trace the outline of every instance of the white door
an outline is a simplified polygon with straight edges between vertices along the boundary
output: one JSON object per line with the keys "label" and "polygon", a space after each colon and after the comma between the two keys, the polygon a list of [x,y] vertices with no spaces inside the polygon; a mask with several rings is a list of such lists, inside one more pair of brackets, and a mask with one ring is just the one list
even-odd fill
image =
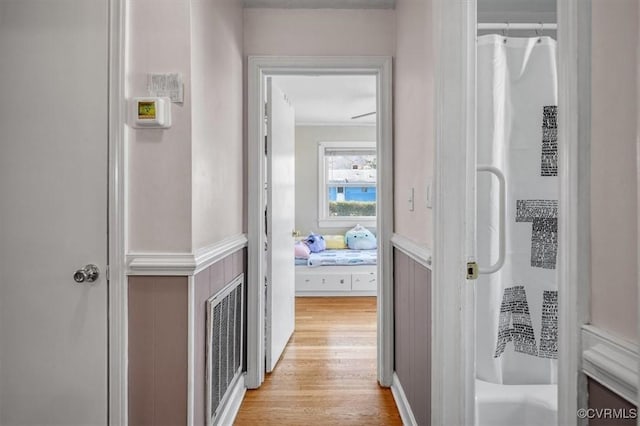
{"label": "white door", "polygon": [[[0,425],[104,425],[107,421],[107,283],[104,272],[107,260],[107,174],[108,0],[3,0],[0,4],[0,385]],[[95,282],[75,283],[74,272],[88,264],[96,264],[101,273]]]}
{"label": "white door", "polygon": [[266,341],[266,372],[272,372],[294,330],[295,322],[295,297],[294,240],[292,235],[295,223],[295,111],[284,93],[268,78],[267,83],[267,248]]}

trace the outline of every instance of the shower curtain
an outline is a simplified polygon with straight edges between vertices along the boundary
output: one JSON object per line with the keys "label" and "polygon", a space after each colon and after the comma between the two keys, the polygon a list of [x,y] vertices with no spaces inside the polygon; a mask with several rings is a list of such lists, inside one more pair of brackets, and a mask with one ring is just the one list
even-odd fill
{"label": "shower curtain", "polygon": [[[496,273],[480,276],[476,290],[476,357],[477,377],[488,382],[507,384],[548,384],[557,382],[557,279],[556,274],[557,248],[558,198],[559,190],[557,152],[557,86],[556,41],[548,37],[518,38],[490,35],[478,37],[477,66],[477,95],[478,109],[477,156],[478,164],[495,166],[504,173],[506,180],[506,259],[503,267]],[[488,173],[478,172],[477,225],[478,259],[482,266],[493,264],[497,259],[499,235],[499,181]]]}

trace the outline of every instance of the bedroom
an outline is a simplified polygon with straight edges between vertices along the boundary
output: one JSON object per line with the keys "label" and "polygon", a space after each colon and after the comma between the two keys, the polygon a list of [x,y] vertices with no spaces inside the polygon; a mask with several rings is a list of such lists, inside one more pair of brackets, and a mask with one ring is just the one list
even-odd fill
{"label": "bedroom", "polygon": [[[273,82],[289,99],[295,111],[295,212],[296,296],[376,296],[376,188],[377,168],[376,145],[376,80],[374,76],[356,75],[334,76],[290,76],[274,77]],[[353,248],[365,250],[349,250]]]}

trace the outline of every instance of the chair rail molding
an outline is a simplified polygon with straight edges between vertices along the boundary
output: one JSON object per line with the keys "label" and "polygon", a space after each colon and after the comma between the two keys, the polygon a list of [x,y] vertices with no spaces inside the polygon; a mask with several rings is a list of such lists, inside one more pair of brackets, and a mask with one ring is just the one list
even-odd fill
{"label": "chair rail molding", "polygon": [[127,275],[187,276],[194,275],[239,250],[247,246],[248,240],[246,234],[238,234],[197,250],[192,253],[131,253],[126,256],[127,270]]}
{"label": "chair rail molding", "polygon": [[394,233],[391,240],[393,246],[426,268],[430,270],[432,269],[432,253],[431,249],[397,233]]}
{"label": "chair rail molding", "polygon": [[582,336],[582,370],[586,375],[595,380],[626,400],[633,404],[637,404],[640,355],[638,344],[623,339],[607,331],[592,325],[584,325],[581,332]]}

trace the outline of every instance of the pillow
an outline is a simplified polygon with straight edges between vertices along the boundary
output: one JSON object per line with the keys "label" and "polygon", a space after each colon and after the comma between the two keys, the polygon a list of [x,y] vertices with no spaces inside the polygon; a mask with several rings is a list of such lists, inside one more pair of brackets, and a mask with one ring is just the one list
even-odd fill
{"label": "pillow", "polygon": [[376,237],[368,230],[364,227],[358,224],[353,228],[345,233],[345,238],[347,245],[350,249],[357,250],[362,250],[375,249],[377,245]]}
{"label": "pillow", "polygon": [[326,249],[326,244],[324,239],[322,235],[311,233],[304,241],[309,248],[312,253],[315,253],[323,251]]}
{"label": "pillow", "polygon": [[294,248],[295,258],[306,259],[308,259],[310,254],[310,250],[308,246],[304,243],[302,242],[298,242],[294,244]]}
{"label": "pillow", "polygon": [[344,235],[324,235],[324,237],[326,244],[326,248],[329,249],[346,249],[347,247]]}

